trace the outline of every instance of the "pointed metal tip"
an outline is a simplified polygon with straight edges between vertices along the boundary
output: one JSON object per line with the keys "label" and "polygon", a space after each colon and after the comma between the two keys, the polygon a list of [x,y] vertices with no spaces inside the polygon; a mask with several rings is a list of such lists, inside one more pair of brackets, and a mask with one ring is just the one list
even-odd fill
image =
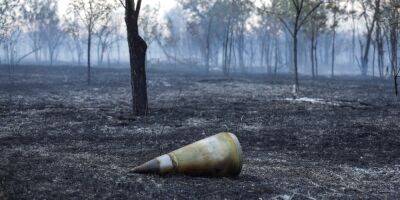
{"label": "pointed metal tip", "polygon": [[152,160],[147,162],[141,165],[136,167],[129,171],[129,173],[135,173],[139,174],[154,173],[154,174],[159,173],[160,169],[159,162],[155,159]]}
{"label": "pointed metal tip", "polygon": [[140,166],[136,166],[138,167],[135,167],[128,172],[130,173],[140,173],[141,169],[140,170]]}

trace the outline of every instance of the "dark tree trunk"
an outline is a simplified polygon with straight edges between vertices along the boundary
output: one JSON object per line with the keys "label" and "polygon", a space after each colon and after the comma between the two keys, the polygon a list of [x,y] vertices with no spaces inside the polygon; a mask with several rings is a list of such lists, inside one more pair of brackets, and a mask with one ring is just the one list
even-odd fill
{"label": "dark tree trunk", "polygon": [[279,62],[280,58],[280,54],[279,49],[280,51],[279,41],[278,37],[275,37],[275,57],[274,76],[278,75],[277,74],[278,69],[278,65],[280,61]]}
{"label": "dark tree trunk", "polygon": [[229,76],[230,70],[230,61],[231,47],[230,49],[232,43],[232,39],[230,39],[231,33],[231,26],[230,28],[231,19],[229,19],[228,24],[225,31],[225,36],[223,44],[223,73],[225,76]]}
{"label": "dark tree trunk", "polygon": [[240,33],[239,32],[238,43],[238,55],[240,68],[243,74],[245,71],[244,52],[245,46],[245,41],[244,30],[245,32],[244,22],[241,22]]}
{"label": "dark tree trunk", "polygon": [[380,0],[376,0],[375,3],[375,9],[373,19],[370,25],[369,26],[367,21],[366,20],[367,27],[366,42],[364,52],[362,55],[361,68],[362,75],[365,76],[368,74],[368,70],[369,54],[370,48],[372,41],[372,35],[375,29],[375,27],[379,13],[379,10]]}
{"label": "dark tree trunk", "polygon": [[315,78],[315,61],[314,57],[315,57],[314,53],[315,39],[315,35],[316,34],[312,33],[311,40],[311,49],[310,53],[311,65],[312,77]]}
{"label": "dark tree trunk", "polygon": [[384,59],[384,48],[382,32],[381,21],[381,12],[380,8],[378,8],[379,12],[378,13],[378,17],[376,17],[380,20],[377,20],[376,36],[376,43],[378,56],[377,59],[378,66],[379,76],[381,79],[383,77]]}
{"label": "dark tree trunk", "polygon": [[210,65],[211,49],[211,33],[212,23],[212,19],[210,19],[209,22],[207,31],[206,44],[206,53],[205,57],[206,56],[205,60],[206,68],[206,73],[208,74],[210,70]]}
{"label": "dark tree trunk", "polygon": [[[391,56],[391,62],[392,74],[394,81],[394,91],[396,96],[398,96],[398,77],[399,73],[398,66],[398,60],[397,56],[398,50],[397,44],[398,46],[398,24],[396,23],[391,23],[390,28],[390,36]],[[397,11],[398,10],[393,10],[391,15],[393,20],[398,18]]]}
{"label": "dark tree trunk", "polygon": [[120,45],[120,41],[118,41],[117,44],[117,55],[118,53],[117,58],[117,64],[119,65],[121,60],[121,56]]}
{"label": "dark tree trunk", "polygon": [[87,55],[87,82],[89,86],[91,82],[91,46],[92,32],[90,29],[88,32],[88,38]]}
{"label": "dark tree trunk", "polygon": [[362,60],[361,71],[363,76],[367,76],[368,72],[369,55],[369,53],[371,42],[371,38],[372,30],[370,35],[369,33],[367,36],[367,40],[364,51],[362,58]]}
{"label": "dark tree trunk", "polygon": [[78,65],[81,65],[82,59],[82,50],[83,50],[81,45],[80,42],[81,41],[77,41],[75,44],[77,56],[78,61]]}
{"label": "dark tree trunk", "polygon": [[[272,69],[270,56],[271,52],[271,43],[269,42],[266,44],[265,57],[265,62],[267,66],[267,72],[268,74],[272,74]],[[269,41],[269,39],[267,40]]]}
{"label": "dark tree trunk", "polygon": [[376,44],[373,44],[373,56],[372,60],[373,58],[372,63],[372,77],[375,77],[375,64],[376,50]]}
{"label": "dark tree trunk", "polygon": [[314,50],[315,64],[315,76],[317,77],[319,76],[319,72],[318,59],[318,53],[317,48],[318,42],[316,39],[315,44]]}
{"label": "dark tree trunk", "polygon": [[335,50],[336,36],[336,30],[334,27],[333,31],[332,42],[332,50],[331,54],[332,52],[331,56],[332,60],[331,61],[331,77],[333,78],[335,74],[334,74],[335,58],[335,54],[336,48]]}
{"label": "dark tree trunk", "polygon": [[139,13],[141,5],[141,0],[139,0],[135,9],[134,6],[134,1],[130,0],[126,0],[126,15],[125,19],[127,28],[128,42],[130,57],[131,78],[132,96],[133,110],[135,114],[139,116],[147,114],[148,110],[147,84],[146,75],[146,67],[145,69],[146,60],[147,44],[139,34],[138,27],[138,21]]}
{"label": "dark tree trunk", "polygon": [[265,48],[266,40],[264,36],[264,35],[263,33],[261,37],[260,50],[260,66],[263,67],[264,65]]}
{"label": "dark tree trunk", "polygon": [[297,94],[299,90],[299,86],[298,71],[298,30],[295,30],[293,37],[293,53],[294,71],[294,77],[295,81],[294,88],[294,93]]}

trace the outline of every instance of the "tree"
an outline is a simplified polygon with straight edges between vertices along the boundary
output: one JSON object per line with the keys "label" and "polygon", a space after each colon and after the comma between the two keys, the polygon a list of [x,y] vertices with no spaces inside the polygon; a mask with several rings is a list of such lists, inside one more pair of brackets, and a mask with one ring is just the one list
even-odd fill
{"label": "tree", "polygon": [[5,58],[9,65],[9,75],[11,80],[12,65],[19,63],[28,56],[37,51],[37,49],[32,51],[25,54],[20,55],[20,51],[18,51],[17,46],[18,43],[22,34],[22,30],[21,27],[23,23],[21,21],[22,18],[20,14],[22,9],[19,4],[20,0],[13,1],[11,2],[7,0],[0,0],[0,45],[4,48],[5,52]]}
{"label": "tree", "polygon": [[[244,34],[243,37],[239,39],[239,36],[235,34],[235,29],[240,35],[241,33],[239,20],[241,16],[239,7],[240,3],[235,0],[222,0],[216,2],[214,6],[214,10],[216,23],[219,30],[218,29],[219,38],[222,42],[222,55],[223,61],[222,70],[225,76],[229,76],[231,71],[232,60],[236,61],[235,42],[243,42],[242,44],[238,45],[238,50],[240,51],[244,50]],[[241,58],[239,58],[239,63],[241,62]],[[240,54],[243,52],[237,52]],[[238,56],[241,57],[241,55]]]}
{"label": "tree", "polygon": [[400,12],[399,14],[400,1],[398,0],[389,0],[389,1],[385,6],[384,10],[385,8],[386,13],[384,21],[388,31],[388,44],[390,51],[390,55],[389,55],[391,67],[391,73],[393,78],[395,95],[397,96],[399,95],[398,86],[398,81],[400,73],[400,70],[398,64],[398,40],[399,28]]}
{"label": "tree", "polygon": [[73,0],[70,4],[70,12],[74,14],[77,18],[84,26],[87,32],[87,81],[89,85],[91,82],[91,51],[92,39],[93,35],[101,22],[105,19],[111,14],[114,8],[113,4],[106,0]]}
{"label": "tree", "polygon": [[317,52],[318,44],[318,37],[319,39],[321,33],[325,31],[328,27],[327,26],[328,19],[326,7],[321,7],[323,8],[319,9],[312,14],[311,13],[310,20],[305,25],[305,32],[310,41],[310,50],[311,72],[313,78],[314,78],[319,75],[318,74],[318,54],[317,56],[318,50]]}
{"label": "tree", "polygon": [[254,5],[252,1],[248,0],[230,0],[232,1],[228,1],[228,6],[231,8],[227,10],[229,11],[231,16],[232,22],[233,33],[236,40],[237,53],[239,66],[242,72],[245,72],[245,60],[244,55],[245,57],[246,41],[245,35],[246,29],[246,25],[247,21],[251,15],[250,15],[254,9]]}
{"label": "tree", "polygon": [[308,0],[310,1],[302,0],[282,0],[277,3],[278,8],[278,12],[274,11],[268,11],[274,13],[284,26],[290,34],[292,38],[293,46],[293,54],[294,76],[294,82],[295,80],[294,89],[294,93],[297,94],[299,89],[298,68],[298,36],[300,31],[303,26],[314,12],[325,2],[321,0]]}
{"label": "tree", "polygon": [[213,44],[215,34],[213,34],[213,30],[215,30],[215,25],[217,20],[216,11],[216,0],[179,0],[180,4],[182,5],[183,9],[189,13],[189,18],[187,21],[187,30],[196,41],[199,45],[201,51],[205,66],[207,72],[209,72],[210,66],[210,61],[212,49],[212,42]]}
{"label": "tree", "polygon": [[108,14],[107,18],[104,19],[95,35],[97,36],[98,42],[97,47],[98,61],[98,65],[102,65],[103,64],[104,56],[107,50],[107,49],[111,48],[113,41],[113,40],[112,36],[115,31],[116,33],[116,28],[112,22],[112,16]]}
{"label": "tree", "polygon": [[[257,8],[257,13],[259,17],[258,27],[256,31],[258,35],[260,42],[259,41],[260,47],[260,57],[261,61],[260,63],[262,67],[266,61],[267,70],[270,75],[272,72],[272,65],[271,67],[272,58],[274,58],[274,74],[276,75],[280,61],[280,41],[281,33],[283,32],[281,23],[269,12],[265,12],[269,6],[265,1]],[[271,7],[275,7],[278,0],[272,0],[271,3]],[[270,56],[270,54],[274,54],[274,56]]]}
{"label": "tree", "polygon": [[334,75],[334,71],[336,55],[336,43],[337,29],[339,25],[340,19],[341,21],[344,16],[345,18],[345,9],[342,7],[341,2],[342,1],[336,0],[338,1],[333,1],[329,3],[328,3],[327,7],[330,12],[331,10],[332,16],[332,23],[330,26],[330,27],[332,34],[332,38],[331,57],[331,76],[333,79]]}
{"label": "tree", "polygon": [[45,11],[49,11],[47,1],[41,0],[32,0],[30,1],[26,1],[22,8],[22,12],[25,26],[26,26],[28,30],[28,34],[31,44],[31,49],[32,51],[36,50],[35,53],[35,59],[36,63],[38,63],[40,59],[39,51],[42,47],[43,46],[43,42],[42,42],[44,30],[42,29],[46,26],[41,25],[44,24],[46,20],[46,15]]}
{"label": "tree", "polygon": [[181,40],[180,30],[179,28],[174,22],[172,18],[174,16],[168,16],[165,18],[167,18],[164,29],[164,34],[158,36],[157,39],[158,45],[160,46],[164,53],[170,61],[174,61],[175,65],[177,63],[185,63],[179,59],[177,55],[178,53],[179,43]]}
{"label": "tree", "polygon": [[125,4],[122,0],[120,0],[125,9],[125,20],[127,28],[128,43],[129,49],[130,58],[131,78],[132,94],[133,108],[135,115],[146,115],[148,111],[147,83],[146,76],[146,60],[147,44],[145,40],[140,36],[139,31],[139,25],[138,25],[140,13],[142,2],[142,0],[138,0],[135,5],[135,0],[125,0]]}
{"label": "tree", "polygon": [[[161,26],[158,20],[159,11],[160,7],[159,6],[155,7],[151,7],[150,5],[147,5],[142,8],[142,14],[140,18],[138,23],[140,24],[139,30],[140,34],[146,42],[149,47],[156,40],[159,35],[161,31]],[[149,56],[146,56],[146,66],[148,66],[148,61],[147,61]],[[151,55],[148,49],[147,54],[147,55]]]}
{"label": "tree", "polygon": [[81,63],[84,51],[82,47],[82,44],[83,36],[80,24],[79,24],[77,19],[76,21],[76,16],[66,16],[65,19],[65,25],[64,32],[66,32],[68,34],[73,46],[71,49],[75,51],[77,57],[78,65],[82,64]]}
{"label": "tree", "polygon": [[24,24],[21,21],[21,8],[19,5],[19,0],[13,1],[4,0],[0,0],[0,45],[4,48],[5,52],[5,58],[8,64],[9,68],[9,78],[12,83],[12,77],[13,65],[20,63],[24,59],[38,50],[34,50],[29,52],[25,54],[21,54],[17,47],[19,41],[22,34],[22,30],[20,27]]}
{"label": "tree", "polygon": [[[381,79],[384,75],[384,66],[385,61],[384,54],[385,54],[384,47],[384,35],[383,31],[384,21],[384,11],[385,11],[383,7],[386,3],[382,4],[384,5],[377,5],[377,11],[376,18],[377,18],[376,22],[376,26],[374,44],[374,50],[377,49],[378,66],[379,76]],[[375,65],[373,68],[373,76],[375,73]],[[374,57],[375,59],[375,55],[373,55]]]}
{"label": "tree", "polygon": [[[361,63],[358,61],[362,76],[366,76],[368,72],[368,68],[370,52],[370,48],[373,41],[373,32],[375,29],[376,22],[378,18],[377,18],[379,14],[379,5],[381,4],[381,0],[360,0],[360,3],[362,8],[362,12],[360,16],[364,19],[365,27],[366,31],[364,35],[365,35],[364,41],[363,42],[360,38],[361,56],[360,54]],[[372,16],[369,14],[372,13]]]}
{"label": "tree", "polygon": [[[14,35],[16,26],[15,27],[15,22],[17,18],[17,11],[19,10],[18,3],[19,5],[19,0],[14,1],[4,0],[0,0],[0,45],[4,47],[6,50],[9,49],[10,41],[12,41],[13,35]],[[9,56],[7,56],[5,60],[9,60]],[[0,62],[1,64],[1,60],[0,58]]]}
{"label": "tree", "polygon": [[57,13],[57,1],[51,0],[45,0],[45,6],[42,7],[43,18],[45,19],[40,25],[42,31],[43,29],[43,34],[41,35],[42,39],[40,40],[45,41],[48,51],[49,55],[50,65],[53,65],[56,50],[60,45],[62,43],[63,37],[65,34],[61,27],[59,17]]}
{"label": "tree", "polygon": [[[140,31],[143,37],[148,44],[150,44],[155,40],[165,56],[169,62],[176,64],[189,64],[189,62],[196,63],[195,59],[189,59],[187,60],[180,57],[186,54],[180,54],[183,47],[188,47],[186,55],[196,57],[197,50],[196,52],[198,45],[194,39],[195,37],[191,29],[187,26],[188,24],[186,20],[181,20],[187,18],[185,11],[180,7],[175,8],[166,13],[163,20],[155,24],[155,30],[148,37],[144,30],[147,25],[146,24],[145,19],[152,15],[151,13],[143,13],[141,18],[143,18],[145,24],[141,24],[142,31]],[[183,45],[184,39],[186,39],[185,41],[187,46]],[[192,53],[188,53],[189,51],[193,51]],[[149,40],[145,39],[148,38]]]}

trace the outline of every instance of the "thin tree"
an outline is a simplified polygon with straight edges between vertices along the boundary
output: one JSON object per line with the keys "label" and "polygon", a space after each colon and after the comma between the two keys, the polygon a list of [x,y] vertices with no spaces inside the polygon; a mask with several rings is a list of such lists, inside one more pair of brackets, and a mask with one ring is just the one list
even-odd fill
{"label": "thin tree", "polygon": [[[0,45],[5,45],[5,43],[8,39],[10,34],[11,29],[13,28],[13,24],[15,20],[15,18],[16,8],[19,2],[19,1],[0,0]],[[0,62],[1,64],[1,60],[0,58]]]}
{"label": "thin tree", "polygon": [[[365,36],[364,41],[360,40],[361,52],[361,64],[358,60],[362,76],[366,76],[368,72],[368,68],[370,52],[370,48],[372,44],[373,40],[372,36],[375,29],[377,18],[379,14],[379,6],[381,2],[381,0],[371,0],[368,0],[364,1],[360,1],[361,3],[362,8],[362,12],[361,16],[363,17],[365,24],[366,32]],[[370,16],[370,12],[374,13],[373,14],[372,17]]]}
{"label": "thin tree", "polygon": [[323,33],[328,28],[327,25],[328,18],[325,6],[317,11],[312,14],[308,23],[305,24],[305,33],[308,38],[310,41],[310,50],[311,72],[313,78],[314,78],[319,75],[318,74],[318,57],[317,52],[318,44],[318,40],[322,32]]}
{"label": "thin tree", "polygon": [[280,11],[276,12],[272,11],[278,18],[290,34],[292,38],[293,46],[293,54],[294,76],[294,82],[295,80],[294,89],[294,93],[297,94],[299,90],[298,65],[298,36],[300,31],[303,26],[314,12],[325,2],[321,0],[316,1],[314,0],[307,1],[305,0],[289,0],[291,1],[284,0],[280,0],[279,3]]}
{"label": "thin tree", "polygon": [[191,38],[195,43],[199,44],[200,49],[203,57],[206,70],[208,73],[210,66],[210,61],[212,48],[213,36],[213,30],[216,18],[215,15],[215,6],[216,0],[180,0],[178,1],[184,10],[189,13],[193,16],[191,20],[187,20],[186,23],[187,29],[191,36]]}
{"label": "thin tree", "polygon": [[60,21],[59,17],[57,13],[57,1],[51,0],[45,0],[45,6],[43,6],[42,10],[44,17],[48,20],[44,20],[40,25],[42,31],[43,29],[43,34],[41,34],[42,39],[40,40],[45,41],[48,51],[49,55],[50,65],[53,65],[54,60],[56,55],[56,51],[61,44],[63,40],[63,35],[64,37],[65,33],[61,28]]}
{"label": "thin tree", "polygon": [[125,4],[122,0],[119,0],[125,9],[125,20],[127,28],[128,42],[130,58],[131,78],[132,93],[133,109],[135,115],[146,115],[148,111],[147,83],[146,76],[146,62],[147,44],[145,40],[141,37],[139,33],[139,29],[138,25],[140,12],[142,3],[142,0],[138,0],[136,4],[134,0],[125,0]]}
{"label": "thin tree", "polygon": [[327,7],[331,12],[332,16],[332,23],[330,27],[332,33],[332,37],[331,56],[331,77],[333,78],[335,74],[335,70],[336,52],[336,46],[337,28],[339,27],[339,23],[341,19],[345,16],[345,12],[343,8],[341,7],[340,2],[341,1],[333,1],[329,3]]}
{"label": "thin tree", "polygon": [[[385,54],[384,47],[384,41],[383,24],[384,20],[383,19],[384,15],[383,11],[382,6],[378,4],[377,7],[377,15],[375,35],[375,42],[377,50],[378,60],[378,65],[379,77],[382,78],[383,76],[384,67],[385,63],[384,54]],[[373,73],[375,71],[374,69]]]}
{"label": "thin tree", "polygon": [[77,17],[73,17],[70,16],[66,17],[65,18],[65,23],[64,32],[66,32],[69,36],[72,48],[75,52],[77,57],[77,64],[80,65],[81,65],[82,57],[83,57],[84,49],[82,45],[83,41],[83,32],[79,23],[74,19]]}
{"label": "thin tree", "polygon": [[398,0],[390,0],[389,4],[387,8],[389,15],[387,18],[387,22],[389,31],[389,40],[388,45],[390,48],[391,73],[393,78],[394,84],[394,91],[396,96],[400,95],[399,94],[398,87],[398,79],[400,74],[400,70],[398,66],[398,40],[399,24],[400,14],[398,9],[400,5],[400,1]]}
{"label": "thin tree", "polygon": [[97,61],[99,66],[103,64],[104,58],[104,56],[107,50],[111,48],[112,44],[112,38],[114,32],[115,34],[116,30],[117,29],[113,26],[112,21],[111,15],[109,15],[104,21],[97,32],[95,34],[97,37],[97,51],[98,57]]}
{"label": "thin tree", "polygon": [[[151,5],[147,5],[142,8],[142,14],[140,18],[139,19],[140,29],[139,31],[141,35],[146,42],[148,46],[151,46],[152,44],[157,38],[161,31],[161,26],[159,22],[158,21],[160,6],[154,7],[149,6]],[[148,61],[150,54],[149,49],[148,48],[146,59],[146,66],[149,67],[149,63]]]}
{"label": "thin tree", "polygon": [[[30,0],[32,1],[27,1],[23,4],[22,9],[22,13],[21,11],[24,21],[24,25],[28,30],[27,34],[31,44],[30,45],[32,50],[38,49],[42,49],[42,48],[44,41],[42,41],[44,33],[44,32],[43,28],[47,26],[42,26],[46,21],[46,13],[44,12],[48,11],[47,7],[49,7],[49,6],[46,1],[42,0]],[[40,52],[36,50],[35,55],[35,60],[37,64],[40,60]],[[46,37],[45,40],[47,39]]]}
{"label": "thin tree", "polygon": [[105,0],[73,0],[70,5],[70,7],[77,18],[85,26],[87,33],[87,81],[89,85],[91,82],[91,56],[92,38],[98,26],[107,16],[111,14],[113,9],[113,5],[109,1]]}

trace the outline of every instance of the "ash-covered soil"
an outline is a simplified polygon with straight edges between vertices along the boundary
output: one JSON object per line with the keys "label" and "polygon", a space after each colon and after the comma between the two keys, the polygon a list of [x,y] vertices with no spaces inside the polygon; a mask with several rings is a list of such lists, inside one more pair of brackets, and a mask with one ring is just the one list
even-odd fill
{"label": "ash-covered soil", "polygon": [[[350,77],[312,80],[303,76],[301,92],[297,99],[293,99],[290,76],[272,77],[261,75],[237,76],[227,78],[216,75],[211,76],[177,73],[164,73],[150,72],[149,79],[150,115],[141,118],[131,117],[129,70],[98,69],[93,71],[94,83],[87,87],[85,80],[85,68],[74,68],[16,67],[11,84],[7,72],[7,68],[2,67],[0,74],[0,199],[224,199],[400,199],[400,100],[393,97],[391,81]],[[238,178],[207,178],[172,175],[164,176],[127,174],[129,168],[147,160],[195,141],[223,131],[231,131],[239,137],[245,156],[243,171]]]}

